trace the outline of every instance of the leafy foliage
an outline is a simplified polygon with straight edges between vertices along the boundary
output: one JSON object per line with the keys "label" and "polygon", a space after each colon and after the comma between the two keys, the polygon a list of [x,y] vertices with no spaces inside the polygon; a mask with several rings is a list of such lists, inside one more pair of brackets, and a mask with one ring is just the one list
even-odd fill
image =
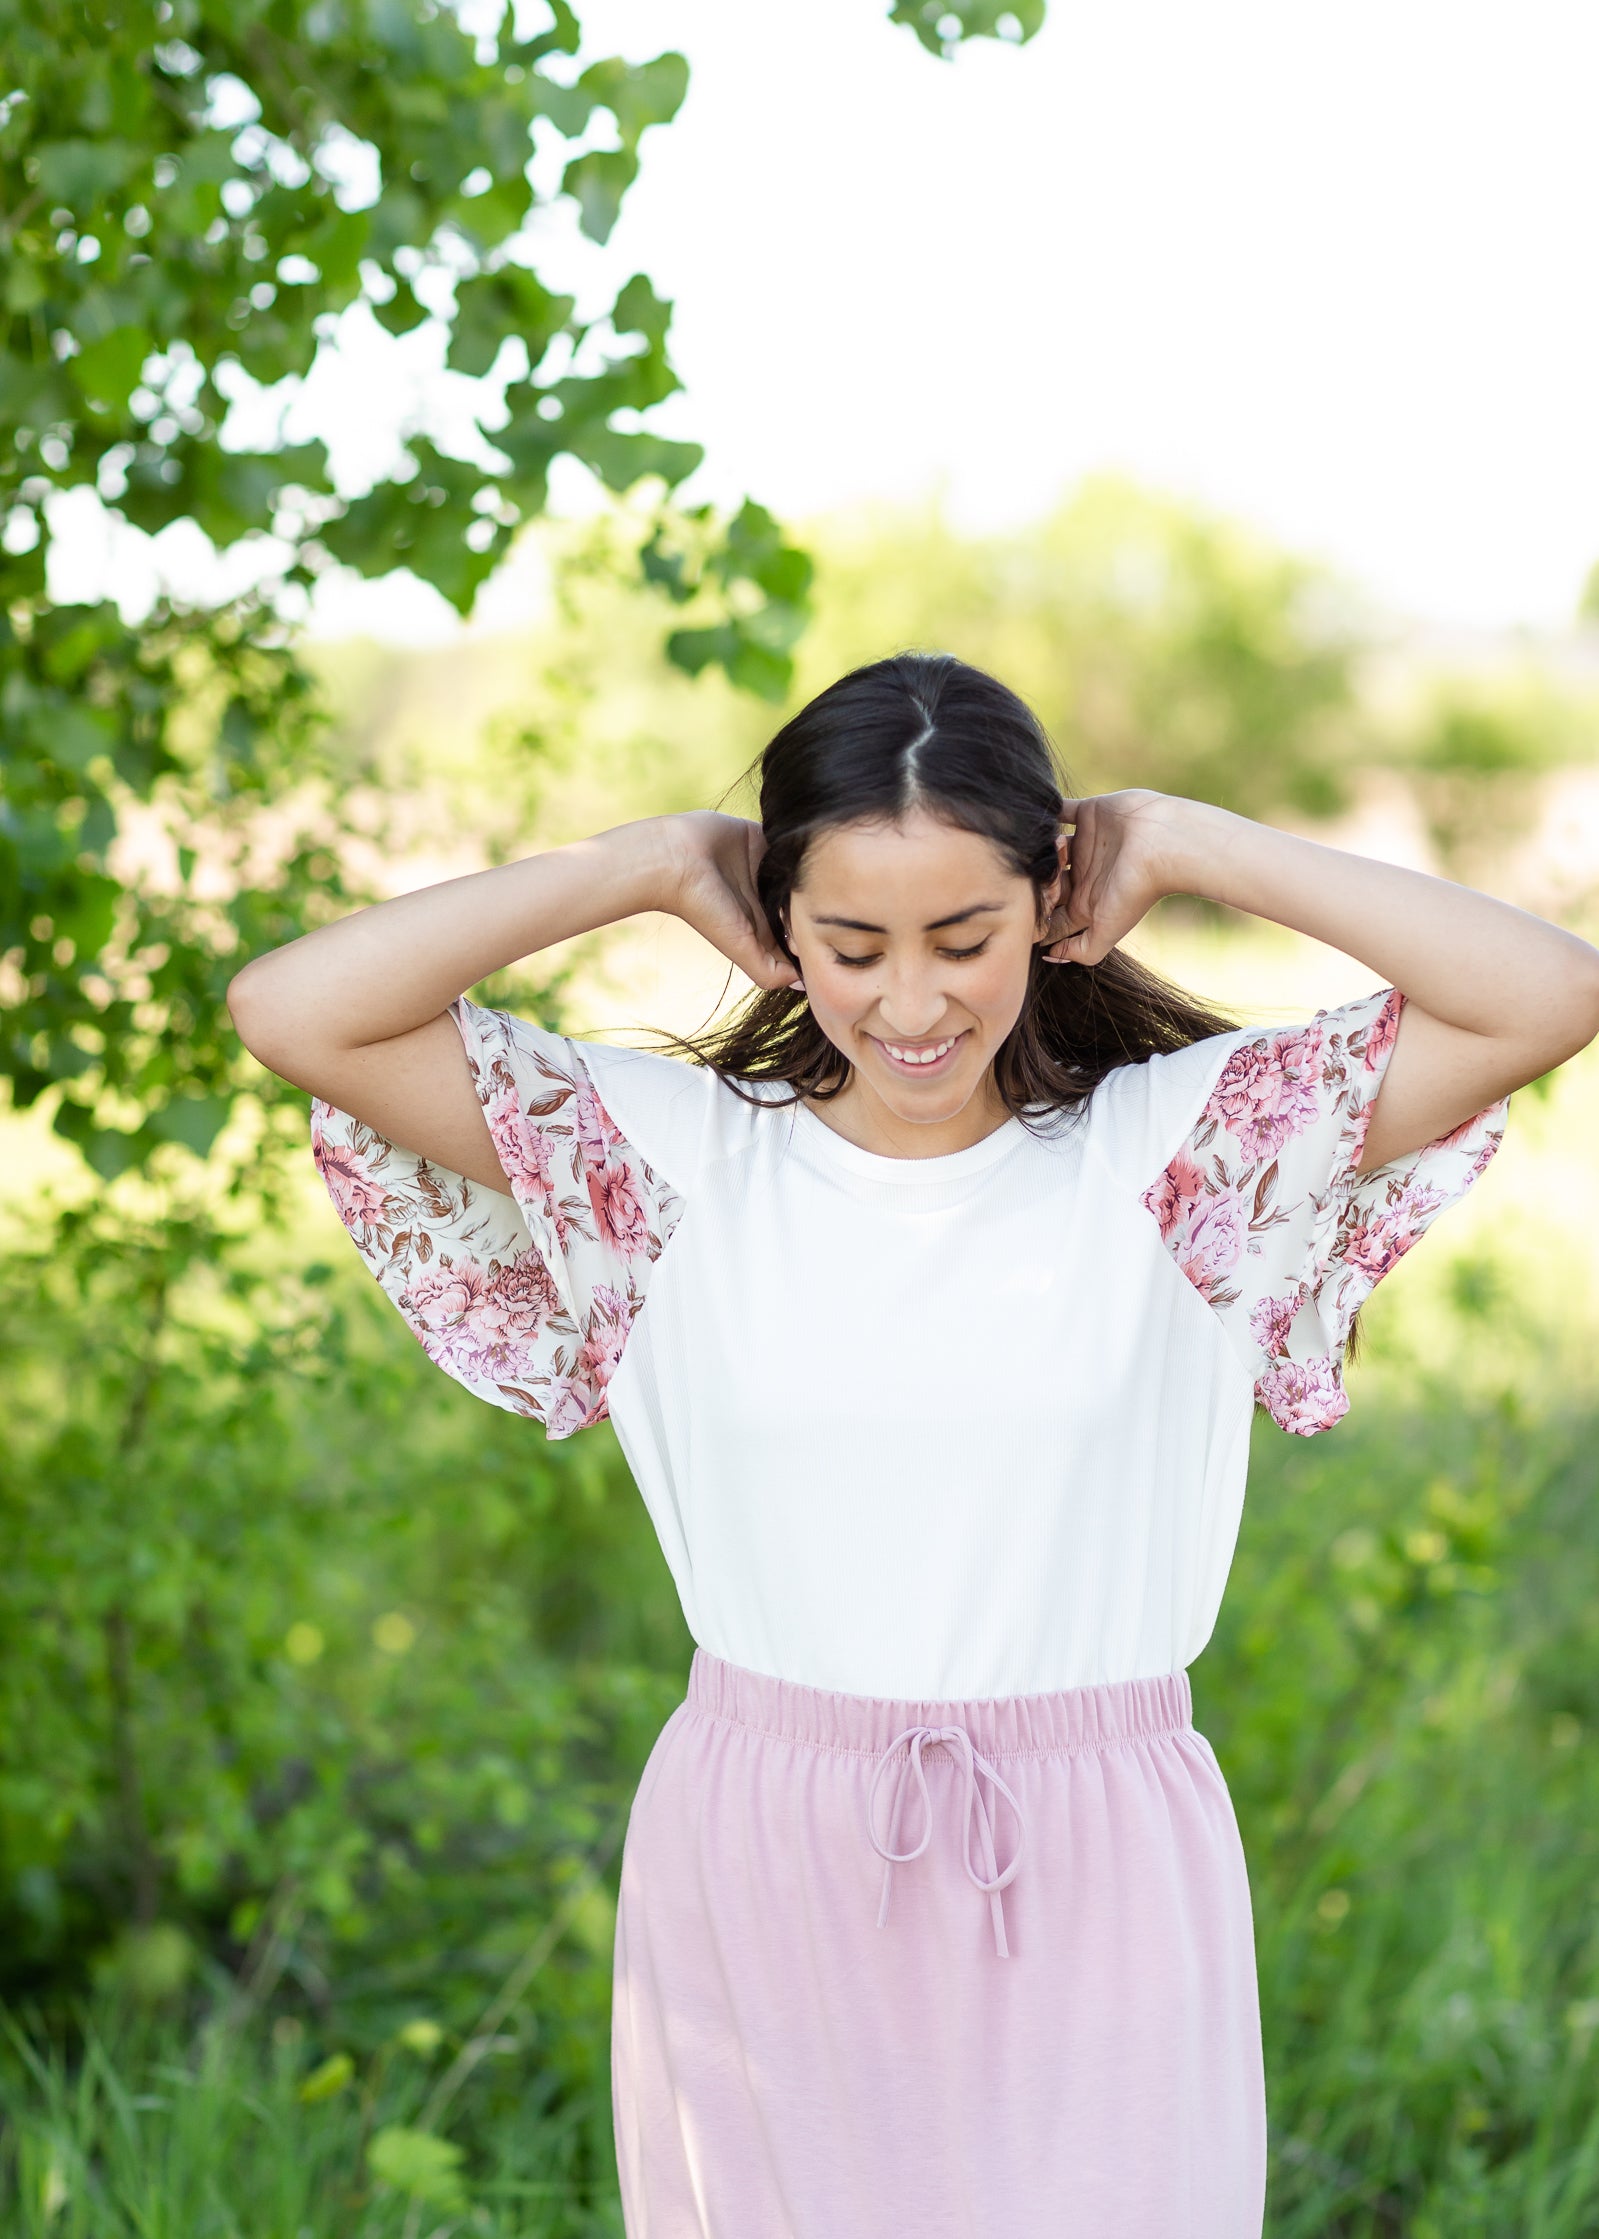
{"label": "leafy foliage", "polygon": [[1021,43],[1032,38],[1043,25],[1046,0],[897,0],[891,11],[891,20],[909,27],[927,51],[946,59],[964,39],[983,36]]}
{"label": "leafy foliage", "polygon": [[[546,30],[523,37],[510,8],[480,37],[433,0],[129,0],[108,12],[60,0],[2,0],[8,87],[0,106],[0,503],[4,549],[0,636],[6,794],[0,809],[0,1063],[20,1107],[58,1086],[57,1128],[104,1178],[146,1164],[170,1142],[207,1154],[241,1090],[221,995],[237,961],[363,899],[342,880],[342,773],[323,756],[317,705],[285,622],[329,565],[376,575],[404,565],[465,612],[520,526],[544,510],[552,460],[570,454],[618,493],[649,477],[667,494],[701,461],[702,447],[653,434],[640,418],[680,386],[666,351],[671,308],[635,273],[597,319],[542,283],[528,261],[533,159],[546,138],[569,149],[556,190],[592,241],[605,242],[638,169],[642,136],[677,114],[688,80],[681,55],[575,64],[581,29],[566,0],[554,0]],[[391,471],[362,493],[334,488],[321,442],[286,440],[288,414],[342,319],[359,312],[399,336],[432,319],[448,330],[447,366],[478,381],[477,436],[454,456],[414,427]],[[720,530],[705,507],[693,514],[704,622],[672,638],[690,668],[719,662],[756,692],[781,694],[805,611],[809,567],[757,505]],[[189,610],[163,598],[142,621],[52,599],[48,561],[64,500],[86,496],[146,535],[192,523],[219,552],[216,598]]]}
{"label": "leafy foliage", "polygon": [[[670,52],[638,66],[608,58],[564,84],[548,66],[577,52],[579,23],[563,4],[542,36],[519,38],[509,9],[491,38],[475,40],[447,10],[428,6],[203,5],[201,0],[134,0],[107,23],[72,5],[25,9],[7,41],[15,77],[0,147],[7,202],[3,279],[11,321],[1,394],[10,449],[11,542],[48,538],[50,494],[84,482],[147,532],[190,519],[220,548],[250,533],[275,539],[279,579],[306,588],[328,554],[369,574],[401,560],[465,611],[519,522],[541,511],[552,457],[570,451],[620,490],[648,472],[673,484],[700,462],[701,449],[618,428],[618,414],[645,411],[679,386],[665,353],[670,309],[635,275],[600,322],[575,320],[573,299],[547,291],[525,263],[534,124],[575,141],[605,112],[619,145],[573,154],[561,177],[589,237],[605,241],[638,168],[641,135],[674,116],[687,88],[687,64]],[[367,497],[345,505],[332,491],[320,442],[240,450],[224,438],[230,402],[264,384],[288,404],[341,312],[360,302],[394,335],[438,317],[450,327],[449,366],[481,377],[506,353],[517,370],[497,391],[506,413],[498,461],[446,459],[424,441]]]}
{"label": "leafy foliage", "polygon": [[[19,1110],[53,1087],[60,1090],[53,1125],[106,1181],[173,1145],[209,1155],[241,1089],[240,1057],[224,1008],[225,987],[240,954],[284,940],[355,899],[342,867],[309,678],[249,606],[201,616],[163,605],[135,632],[108,606],[56,607],[43,599],[0,616],[5,722],[5,792],[0,804],[0,1062]],[[251,1082],[264,1104],[278,1106],[290,1092],[277,1081]],[[263,859],[261,809],[272,799],[282,804]]]}
{"label": "leafy foliage", "polygon": [[[13,1253],[4,1272],[4,1382],[18,1424],[0,1504],[1,1904],[7,1922],[5,1988],[79,1979],[90,1957],[114,1958],[119,1927],[172,1923],[195,1949],[241,1958],[271,1902],[289,1906],[311,1989],[355,1953],[396,1965],[471,1933],[476,1907],[515,1921],[597,1841],[618,1800],[616,1765],[641,1763],[668,1688],[649,1674],[687,1660],[680,1623],[609,1434],[553,1448],[469,1402],[457,1410],[419,1349],[394,1346],[386,1308],[346,1271],[254,1261],[237,1227],[192,1204],[133,1234],[127,1215],[94,1209],[54,1222],[46,1245]],[[470,1490],[454,1456],[471,1443]]]}

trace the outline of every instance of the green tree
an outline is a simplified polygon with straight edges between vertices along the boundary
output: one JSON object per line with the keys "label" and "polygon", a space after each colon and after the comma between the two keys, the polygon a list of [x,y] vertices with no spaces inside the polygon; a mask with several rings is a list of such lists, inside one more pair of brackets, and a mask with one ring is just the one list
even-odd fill
{"label": "green tree", "polygon": [[[321,572],[339,563],[373,576],[403,565],[464,612],[520,527],[543,511],[552,460],[574,456],[616,493],[650,477],[661,496],[644,575],[683,610],[667,651],[690,674],[713,665],[766,699],[782,698],[806,612],[810,563],[753,500],[726,519],[670,501],[703,449],[656,434],[640,418],[680,386],[666,348],[672,309],[640,272],[592,319],[533,269],[534,148],[566,148],[556,191],[594,243],[606,242],[638,170],[642,137],[677,114],[689,77],[681,54],[579,61],[581,24],[565,0],[532,32],[510,4],[475,25],[435,0],[0,0],[0,700],[6,792],[0,811],[0,1067],[20,1108],[59,1086],[55,1125],[105,1178],[146,1163],[165,1141],[208,1153],[239,1089],[221,995],[239,954],[277,943],[353,900],[337,868],[337,775],[319,759],[317,708],[289,626]],[[394,469],[360,493],[334,487],[322,443],[283,439],[288,408],[343,315],[360,303],[395,336],[433,319],[448,329],[447,367],[479,384],[476,438],[452,453],[416,429]],[[58,606],[47,565],[60,498],[77,489],[145,533],[193,522],[220,553],[249,555],[250,587],[188,608],[164,599],[137,625],[109,606]],[[906,5],[891,11],[938,55],[970,36],[1031,37],[1043,4]],[[116,849],[140,806],[157,811],[168,867],[127,873]],[[256,810],[321,782],[260,863],[251,853]],[[246,444],[235,435],[239,405],[275,434]]]}
{"label": "green tree", "polygon": [[[483,35],[431,0],[133,0],[102,10],[58,0],[5,0],[0,27],[8,77],[0,102],[0,511],[5,555],[0,650],[7,784],[0,834],[0,941],[6,1014],[0,1061],[19,1107],[60,1085],[56,1125],[108,1177],[173,1139],[206,1153],[237,1091],[221,989],[237,953],[273,943],[353,899],[340,884],[327,803],[278,840],[267,877],[249,875],[250,811],[319,776],[314,703],[287,622],[323,570],[338,562],[375,575],[403,564],[465,612],[520,525],[543,510],[552,459],[578,457],[613,491],[653,476],[666,498],[703,455],[638,423],[679,384],[666,351],[670,311],[642,273],[626,279],[603,318],[584,319],[533,271],[527,239],[534,134],[574,144],[558,185],[591,240],[605,242],[637,171],[642,135],[675,115],[688,82],[681,55],[575,64],[581,27],[564,0],[526,37],[509,7]],[[457,457],[415,432],[395,470],[362,494],[334,489],[321,443],[281,441],[285,411],[341,314],[359,302],[396,335],[434,318],[449,327],[447,365],[478,382],[494,435]],[[687,611],[670,650],[690,670],[718,662],[743,686],[781,695],[810,572],[763,508],[748,502],[725,524],[701,507],[664,525],[648,551],[652,575]],[[252,587],[191,610],[164,600],[137,626],[104,606],[57,606],[47,563],[58,500],[76,488],[151,534],[181,519],[256,562]],[[118,874],[115,845],[137,804],[156,807],[174,858],[166,876]],[[230,409],[243,399],[274,408],[279,439],[242,448],[229,434]]]}

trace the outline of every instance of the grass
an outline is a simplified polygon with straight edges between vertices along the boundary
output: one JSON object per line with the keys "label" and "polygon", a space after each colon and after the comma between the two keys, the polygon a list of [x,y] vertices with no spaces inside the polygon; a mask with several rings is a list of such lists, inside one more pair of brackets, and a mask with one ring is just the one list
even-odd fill
{"label": "grass", "polygon": [[199,2027],[111,2010],[83,2015],[70,2046],[8,2018],[0,2064],[0,2202],[7,2239],[334,2239],[435,2239],[457,2230],[502,2239],[620,2239],[614,2189],[585,2166],[593,2110],[552,2105],[535,2063],[522,2060],[482,2098],[467,2127],[472,2172],[462,2174],[467,2148],[416,2127],[429,2089],[425,2061],[398,2041],[359,2065],[342,2056],[307,2066],[299,2030],[258,2026],[241,2033],[214,2022]]}
{"label": "grass", "polygon": [[1599,1589],[1593,1414],[1524,1420],[1512,1404],[1473,1410],[1445,1391],[1427,1411],[1351,1418],[1340,1454],[1276,1446],[1242,1544],[1225,1622],[1195,1674],[1199,1712],[1233,1788],[1252,1869],[1271,2115],[1271,2239],[1489,2239],[1576,2239],[1599,2230],[1599,1950],[1591,1896],[1599,1876],[1599,1673],[1591,1616]]}

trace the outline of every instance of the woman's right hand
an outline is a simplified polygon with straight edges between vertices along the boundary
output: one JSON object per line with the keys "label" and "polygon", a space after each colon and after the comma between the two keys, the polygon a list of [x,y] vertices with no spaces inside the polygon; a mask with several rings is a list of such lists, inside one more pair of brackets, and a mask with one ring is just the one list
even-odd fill
{"label": "woman's right hand", "polygon": [[659,835],[665,849],[662,906],[688,923],[761,989],[774,989],[799,985],[795,965],[775,943],[756,887],[756,871],[766,843],[756,822],[713,811],[695,811],[659,818]]}

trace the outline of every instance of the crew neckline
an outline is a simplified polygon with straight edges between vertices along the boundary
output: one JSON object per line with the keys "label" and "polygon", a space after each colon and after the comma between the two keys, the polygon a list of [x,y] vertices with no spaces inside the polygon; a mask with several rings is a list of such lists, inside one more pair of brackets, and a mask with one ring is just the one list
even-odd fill
{"label": "crew neckline", "polygon": [[811,1141],[839,1164],[859,1174],[896,1183],[932,1182],[961,1177],[980,1170],[1006,1154],[1024,1131],[1021,1120],[1013,1114],[992,1132],[962,1150],[919,1159],[872,1152],[858,1145],[830,1127],[801,1099],[794,1108]]}

